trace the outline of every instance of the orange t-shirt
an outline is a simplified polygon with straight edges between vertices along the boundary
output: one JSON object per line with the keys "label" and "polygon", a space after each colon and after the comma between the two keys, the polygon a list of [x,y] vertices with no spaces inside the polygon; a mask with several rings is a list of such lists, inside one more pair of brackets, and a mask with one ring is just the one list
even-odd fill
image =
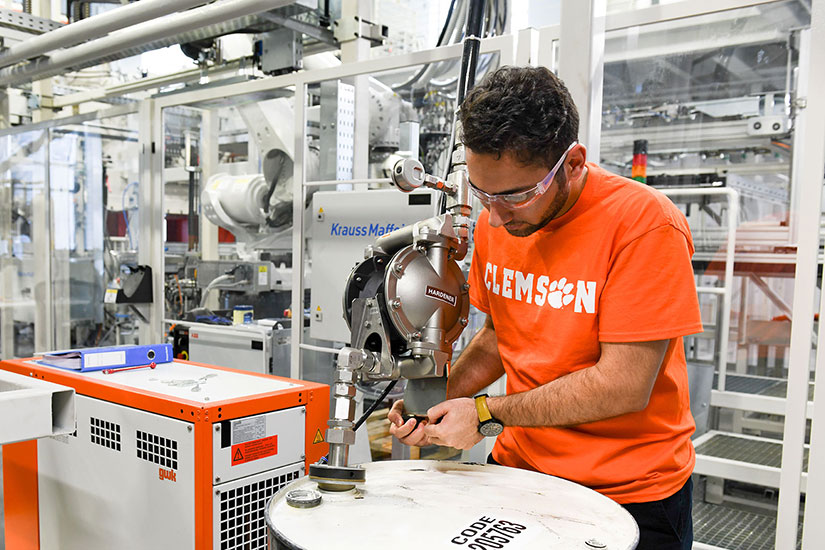
{"label": "orange t-shirt", "polygon": [[472,304],[492,318],[507,379],[507,393],[525,392],[569,373],[595,364],[600,358],[600,342],[638,342],[670,339],[669,345],[647,407],[642,411],[571,427],[506,427],[494,446],[493,457],[501,464],[547,473],[581,483],[621,503],[655,501],[671,496],[685,483],[693,470],[695,455],[690,437],[695,428],[689,407],[688,382],[682,336],[703,331],[691,262],[693,244],[685,216],[660,192],[587,163],[589,172],[585,188],[571,210],[528,237],[512,237],[503,227],[491,228],[486,210],[482,212],[475,230],[475,247],[470,274]]}

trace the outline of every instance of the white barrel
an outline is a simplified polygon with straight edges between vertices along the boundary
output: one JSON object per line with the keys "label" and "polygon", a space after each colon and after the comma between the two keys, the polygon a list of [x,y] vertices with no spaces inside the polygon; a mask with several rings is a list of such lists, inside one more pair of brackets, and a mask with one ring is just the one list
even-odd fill
{"label": "white barrel", "polygon": [[[356,489],[338,493],[321,491],[310,478],[302,478],[285,487],[270,500],[266,512],[270,550],[389,549],[398,550],[445,549],[486,550],[495,549],[518,550],[632,550],[638,544],[639,530],[631,515],[614,501],[580,485],[556,477],[508,467],[440,461],[415,460],[366,463],[366,483]],[[307,493],[321,495],[320,504],[297,507],[286,501],[298,495],[308,503]]]}

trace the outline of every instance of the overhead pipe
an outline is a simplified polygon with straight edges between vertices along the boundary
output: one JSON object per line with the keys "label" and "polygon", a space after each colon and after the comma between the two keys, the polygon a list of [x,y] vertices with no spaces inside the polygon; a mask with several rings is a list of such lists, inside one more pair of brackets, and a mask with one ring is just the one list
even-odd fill
{"label": "overhead pipe", "polygon": [[[119,58],[118,53],[149,43],[163,41],[181,34],[185,31],[196,34],[198,29],[212,25],[224,24],[231,20],[249,16],[293,4],[295,0],[219,0],[218,2],[182,13],[174,14],[115,32],[107,36],[56,52],[48,58],[40,58],[26,64],[0,69],[0,87],[17,85],[52,76],[71,70],[76,70]],[[156,47],[172,45],[174,40]]]}
{"label": "overhead pipe", "polygon": [[210,0],[142,0],[137,2],[73,23],[13,45],[0,55],[0,67],[5,67],[27,59],[52,55],[54,51],[104,36],[113,31],[207,3]]}

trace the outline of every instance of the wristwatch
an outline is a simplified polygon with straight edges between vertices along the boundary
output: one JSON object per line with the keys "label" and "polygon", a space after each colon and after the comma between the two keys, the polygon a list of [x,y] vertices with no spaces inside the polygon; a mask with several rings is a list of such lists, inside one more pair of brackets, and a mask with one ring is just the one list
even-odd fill
{"label": "wristwatch", "polygon": [[478,431],[483,435],[487,437],[491,437],[499,435],[503,430],[503,424],[491,415],[487,402],[487,394],[481,394],[475,397],[475,404],[479,420]]}

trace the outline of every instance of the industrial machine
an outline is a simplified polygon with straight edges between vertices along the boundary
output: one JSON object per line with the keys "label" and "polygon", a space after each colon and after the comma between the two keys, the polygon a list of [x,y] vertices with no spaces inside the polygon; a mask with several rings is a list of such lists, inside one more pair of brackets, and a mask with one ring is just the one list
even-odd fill
{"label": "industrial machine", "polygon": [[[280,315],[283,308],[265,308],[291,290],[292,248],[292,226],[301,222],[293,219],[293,160],[296,156],[294,100],[288,89],[239,100],[215,98],[201,104],[165,109],[164,182],[173,184],[165,187],[167,224],[188,223],[188,238],[182,231],[168,230],[166,241],[166,319],[192,321],[203,312],[193,310],[204,306],[220,316],[235,303],[256,303],[256,318]],[[457,61],[450,60],[372,76],[357,85],[348,79],[333,79],[311,85],[308,92],[306,139],[302,156],[306,182],[353,180],[353,151],[357,148],[355,98],[360,85],[368,89],[368,129],[358,122],[359,132],[368,133],[369,180],[387,179],[395,162],[401,158],[421,159],[426,170],[447,176],[452,148],[450,138],[456,101]],[[313,263],[303,270],[312,277],[311,317],[314,337],[332,326],[338,335],[332,341],[348,341],[348,330],[338,314],[329,312],[330,286],[317,286],[316,264],[328,259],[316,249],[314,238],[308,249]],[[285,283],[272,288],[242,284],[241,272],[232,272],[232,280],[212,281],[229,273],[228,269],[213,270],[216,260],[245,263],[253,271],[260,262],[273,261]],[[453,1],[436,45],[461,42],[469,15],[469,0]],[[503,34],[507,17],[503,2],[485,2],[477,37]],[[192,234],[197,230],[198,214],[220,228],[218,250],[207,250]],[[409,208],[380,212],[388,222],[403,226],[433,214],[421,215],[419,205],[411,203]],[[309,71],[327,69],[342,64],[331,52],[304,56],[301,67]],[[218,140],[218,162],[201,181],[201,158],[210,153],[204,142]],[[288,40],[265,40],[262,45],[270,57],[279,57],[290,48]],[[357,35],[374,43],[380,26],[360,20]],[[204,105],[215,113],[213,135],[202,134]],[[485,55],[473,69],[482,72],[498,63],[496,55]],[[349,40],[349,20],[334,24],[336,39]],[[312,205],[312,219],[305,211],[304,224],[316,226],[319,205]],[[306,206],[315,200],[317,185],[307,185]],[[334,286],[336,306],[342,289],[340,282]],[[315,292],[324,293],[323,304],[315,304]],[[204,300],[208,287],[216,298]],[[350,216],[370,205],[359,204]],[[385,184],[370,183],[371,190]],[[317,305],[324,309],[319,319]],[[372,212],[362,213],[366,221]],[[170,222],[172,210],[177,219]],[[356,241],[349,234],[347,243]],[[370,203],[380,197],[373,194]]]}
{"label": "industrial machine", "polygon": [[347,279],[341,276],[364,260],[364,250],[378,238],[399,229],[412,227],[417,221],[437,215],[441,196],[439,192],[421,189],[409,194],[402,194],[393,189],[341,192],[331,191],[319,191],[313,196],[312,207],[313,217],[310,246],[313,259],[313,267],[310,277],[311,292],[310,311],[310,328],[312,337],[331,341],[350,342],[351,332],[341,308],[341,301],[347,287]]}
{"label": "industrial machine", "polygon": [[219,365],[256,373],[289,376],[289,328],[275,321],[268,320],[233,326],[223,326],[200,324],[195,324],[188,327],[188,357],[192,361]]}
{"label": "industrial machine", "polygon": [[[418,159],[400,159],[392,169],[392,183],[407,194],[422,187],[444,192],[444,213],[378,237],[365,251],[365,260],[352,269],[343,297],[344,314],[351,332],[350,344],[339,351],[334,388],[335,405],[326,436],[331,449],[327,460],[311,465],[309,473],[322,489],[345,492],[366,479],[363,467],[349,465],[349,447],[355,443],[355,432],[367,415],[355,423],[355,385],[358,381],[407,379],[403,403],[407,414],[424,419],[430,407],[446,398],[446,383],[453,344],[469,322],[469,285],[457,262],[465,257],[469,248],[472,208],[469,183],[459,125],[454,123],[449,174],[445,179],[428,174]],[[482,20],[483,2],[470,3],[457,95],[459,106],[475,80]]]}
{"label": "industrial machine", "polygon": [[407,379],[404,397],[406,411],[421,418],[431,406],[445,399],[448,366],[452,355],[452,345],[468,323],[469,301],[469,286],[457,262],[466,256],[469,242],[471,210],[468,181],[460,142],[453,157],[454,168],[447,181],[426,174],[417,159],[400,160],[393,172],[393,182],[402,190],[408,192],[423,186],[441,190],[447,195],[447,213],[421,221],[378,238],[365,252],[366,259],[354,268],[347,282],[344,297],[344,311],[351,333],[350,345],[341,349],[338,356],[334,390],[335,406],[326,436],[331,446],[328,463],[312,464],[309,474],[327,490],[347,490],[364,480],[364,469],[348,466],[349,447],[355,443],[355,432],[360,424],[354,423],[355,405],[355,385],[358,381]]}
{"label": "industrial machine", "polygon": [[266,549],[264,504],[280,487],[303,476],[307,466],[327,452],[321,429],[328,416],[329,387],[316,383],[266,376],[183,361],[177,361],[107,374],[101,371],[79,373],[41,365],[36,359],[3,360],[0,369],[60,384],[76,391],[76,428],[73,433],[3,446],[6,546],[9,550],[38,548],[85,549],[91,550],[165,548],[206,550],[230,548]]}

